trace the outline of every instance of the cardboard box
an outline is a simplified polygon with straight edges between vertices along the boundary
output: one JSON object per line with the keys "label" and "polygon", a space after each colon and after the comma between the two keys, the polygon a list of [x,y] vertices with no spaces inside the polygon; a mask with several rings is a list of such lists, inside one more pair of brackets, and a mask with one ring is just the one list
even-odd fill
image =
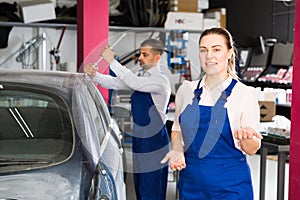
{"label": "cardboard box", "polygon": [[183,12],[201,12],[201,10],[210,8],[209,7],[209,1],[207,0],[169,0],[169,5],[170,3],[171,9],[172,11]]}
{"label": "cardboard box", "polygon": [[164,27],[167,29],[180,30],[194,30],[199,31],[203,30],[203,13],[195,13],[175,12],[168,12]]}
{"label": "cardboard box", "polygon": [[203,21],[203,29],[206,30],[204,29],[209,29],[215,27],[219,27],[221,26],[219,21],[215,19],[204,18]]}
{"label": "cardboard box", "polygon": [[269,122],[273,120],[271,119],[275,116],[276,112],[276,106],[275,101],[259,101],[260,113],[260,121],[263,122]]}
{"label": "cardboard box", "polygon": [[180,12],[193,12],[197,13],[198,11],[198,7],[197,2],[193,3],[189,3],[191,4],[185,3],[178,3],[177,6],[177,11]]}
{"label": "cardboard box", "polygon": [[24,23],[28,23],[42,21],[46,20],[55,19],[56,18],[55,9],[53,4],[51,1],[43,0],[35,0],[31,1],[19,2],[19,7],[20,15],[23,19]]}
{"label": "cardboard box", "polygon": [[217,8],[213,9],[210,9],[205,12],[204,17],[205,18],[214,19],[219,21],[220,22],[220,26],[224,28],[226,28],[226,8]]}

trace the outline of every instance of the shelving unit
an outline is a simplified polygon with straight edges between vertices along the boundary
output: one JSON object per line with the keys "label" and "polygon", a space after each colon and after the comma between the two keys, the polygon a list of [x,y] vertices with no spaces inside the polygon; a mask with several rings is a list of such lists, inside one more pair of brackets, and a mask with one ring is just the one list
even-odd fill
{"label": "shelving unit", "polygon": [[268,88],[276,88],[287,89],[291,89],[292,87],[292,85],[290,84],[283,84],[277,83],[263,82],[257,81],[253,82],[241,81],[247,85],[255,87]]}
{"label": "shelving unit", "polygon": [[[172,29],[168,29],[161,27],[134,27],[118,26],[110,26],[109,29],[111,31],[128,31],[130,30],[132,32],[147,32],[151,31],[156,32],[170,32],[174,30]],[[203,31],[188,30],[189,33],[200,33]]]}
{"label": "shelving unit", "polygon": [[[261,82],[257,81],[255,82],[251,82],[241,81],[244,83],[249,86],[255,87],[266,88],[283,89],[292,89],[292,85],[290,84],[280,84],[265,82]],[[278,115],[282,115],[288,118],[289,120],[291,117],[291,104],[289,103],[285,103],[287,104],[276,104],[276,114]]]}
{"label": "shelving unit", "polygon": [[28,27],[45,28],[60,28],[65,27],[69,29],[74,30],[78,27],[77,26],[76,24],[66,24],[50,23],[30,23],[14,22],[5,22],[1,21],[0,24],[0,26],[9,26],[24,27]]}
{"label": "shelving unit", "polygon": [[[12,22],[0,21],[0,26],[8,26],[27,27],[34,27],[53,28],[58,28],[65,27],[69,29],[76,29],[78,25],[74,24],[60,23],[30,23],[16,22]],[[110,26],[109,29],[111,31],[116,31],[120,32],[124,31],[139,32],[147,32],[151,31],[156,32],[170,32],[174,29],[168,29],[161,27],[137,27],[117,26]],[[201,33],[202,31],[189,30],[188,32],[191,33]]]}
{"label": "shelving unit", "polygon": [[168,65],[169,69],[173,74],[177,73],[182,74],[186,74],[190,72],[189,66],[190,68],[190,66],[187,59],[187,47],[186,43],[188,42],[188,38],[184,37],[186,36],[184,35],[189,33],[186,31],[173,30],[175,31],[171,31],[167,38],[168,59]]}

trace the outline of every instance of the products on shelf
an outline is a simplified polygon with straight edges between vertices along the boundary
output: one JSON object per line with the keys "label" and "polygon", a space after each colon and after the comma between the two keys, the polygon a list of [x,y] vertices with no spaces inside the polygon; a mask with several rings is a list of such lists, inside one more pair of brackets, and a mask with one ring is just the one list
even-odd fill
{"label": "products on shelf", "polygon": [[283,68],[281,68],[276,72],[278,73],[272,73],[264,75],[258,78],[258,81],[263,82],[277,83],[284,84],[291,84],[292,82],[292,78],[293,68],[292,66],[287,69]]}
{"label": "products on shelf", "polygon": [[288,84],[292,84],[293,67],[294,66],[290,66],[289,68],[282,79],[278,81],[280,82],[278,83]]}
{"label": "products on shelf", "polygon": [[276,104],[287,105],[291,105],[292,99],[292,89],[271,88],[264,88],[263,91],[260,87],[256,87],[257,93],[257,97],[259,101],[272,101],[276,103]]}
{"label": "products on shelf", "polygon": [[243,76],[243,80],[246,81],[254,82],[261,74],[264,71],[265,67],[249,67],[244,71]]}
{"label": "products on shelf", "polygon": [[189,61],[187,57],[187,47],[186,43],[188,42],[188,32],[184,30],[172,30],[169,35],[168,38],[167,42],[168,52],[168,66],[171,72],[171,73],[175,74],[178,73],[184,76],[186,77],[184,78],[190,79],[190,65]]}

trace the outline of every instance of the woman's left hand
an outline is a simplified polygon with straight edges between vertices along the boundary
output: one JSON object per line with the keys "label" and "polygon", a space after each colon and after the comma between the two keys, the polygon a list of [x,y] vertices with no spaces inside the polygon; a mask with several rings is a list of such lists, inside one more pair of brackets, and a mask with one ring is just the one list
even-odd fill
{"label": "woman's left hand", "polygon": [[253,129],[249,127],[244,127],[246,128],[242,128],[234,132],[234,134],[235,138],[239,140],[239,144],[242,150],[246,153],[250,155],[252,155],[256,153],[259,148],[260,144],[260,139],[262,139],[262,136],[257,132]]}
{"label": "woman's left hand", "polygon": [[255,137],[259,139],[262,139],[262,136],[260,134],[250,127],[247,127],[239,129],[234,133],[235,138],[240,140],[247,139],[253,139],[251,138]]}

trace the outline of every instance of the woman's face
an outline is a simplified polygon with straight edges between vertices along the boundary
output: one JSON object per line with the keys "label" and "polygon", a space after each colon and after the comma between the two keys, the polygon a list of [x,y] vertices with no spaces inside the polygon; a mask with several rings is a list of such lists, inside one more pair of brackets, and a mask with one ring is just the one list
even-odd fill
{"label": "woman's face", "polygon": [[227,47],[227,46],[225,42],[225,38],[221,35],[215,34],[208,34],[210,35],[203,36],[201,39],[199,46],[199,55],[201,66],[207,75],[221,75],[225,73],[227,74],[227,70],[228,60],[230,59],[232,52]]}

